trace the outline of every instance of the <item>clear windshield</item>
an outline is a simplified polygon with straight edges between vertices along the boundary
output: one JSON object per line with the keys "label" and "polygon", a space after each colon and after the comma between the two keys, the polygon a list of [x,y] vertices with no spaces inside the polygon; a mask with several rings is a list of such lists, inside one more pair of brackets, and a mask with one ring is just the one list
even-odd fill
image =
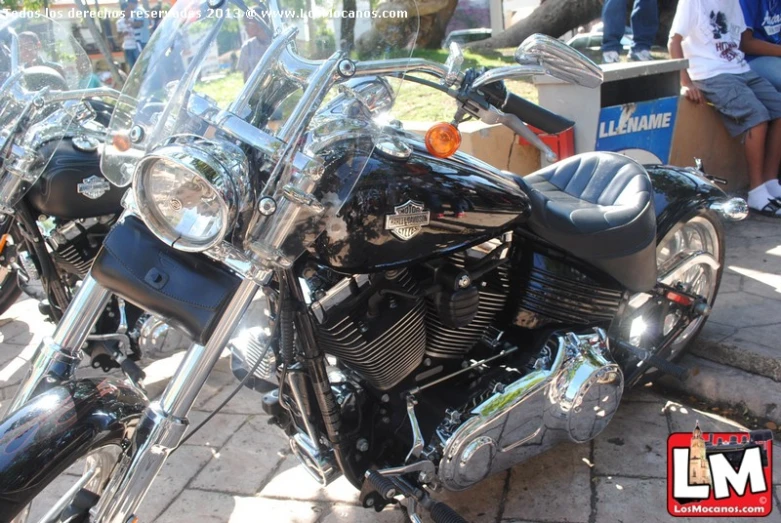
{"label": "clear windshield", "polygon": [[62,137],[63,131],[70,126],[80,100],[52,101],[51,94],[85,89],[92,74],[91,63],[86,53],[65,27],[38,13],[26,12],[7,12],[0,20],[0,150],[2,154],[3,168],[0,175],[0,204],[12,207],[44,170]]}
{"label": "clear windshield", "polygon": [[[200,139],[216,142],[224,140],[240,146],[250,162],[249,183],[254,188],[250,198],[254,209],[263,196],[272,197],[279,208],[273,217],[256,218],[245,242],[270,255],[293,259],[316,232],[324,216],[338,211],[385,130],[379,120],[388,118],[402,74],[396,74],[368,85],[359,83],[360,65],[390,58],[406,65],[414,50],[419,27],[417,7],[414,1],[398,4],[381,4],[372,11],[366,1],[365,11],[343,12],[341,0],[284,0],[267,4],[228,0],[216,8],[201,0],[179,0],[152,37],[126,82],[114,114],[103,160],[103,173],[117,186],[129,185],[139,160],[163,146]],[[339,174],[339,180],[302,179],[329,162],[353,162]],[[344,112],[347,105],[353,105],[351,115]],[[317,99],[316,105],[298,102]]]}

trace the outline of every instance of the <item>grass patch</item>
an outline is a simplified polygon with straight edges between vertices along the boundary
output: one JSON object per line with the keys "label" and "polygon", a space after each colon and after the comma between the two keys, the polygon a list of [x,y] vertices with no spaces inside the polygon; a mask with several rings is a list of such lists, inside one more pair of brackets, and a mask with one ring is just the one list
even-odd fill
{"label": "grass patch", "polygon": [[[408,81],[402,82],[391,82],[397,90],[397,98],[393,112],[394,117],[403,121],[450,121],[454,115],[456,107],[455,100],[444,94],[428,87]],[[476,52],[466,48],[464,52],[464,62],[462,69],[480,67],[492,68],[516,64],[513,57],[514,49],[504,49]],[[506,85],[510,91],[531,101],[536,103],[537,99],[536,89],[529,79],[507,81]],[[446,61],[448,53],[444,49],[432,50],[420,49],[413,52],[413,57],[442,63]],[[425,78],[431,79],[430,75]]]}
{"label": "grass patch", "polygon": [[[407,81],[402,82],[395,79],[390,79],[391,84],[397,92],[396,104],[392,112],[393,117],[405,121],[450,121],[455,113],[455,101],[448,96],[429,87]],[[244,87],[242,73],[237,71],[218,78],[207,79],[196,84],[195,90],[216,100],[220,108],[226,109]],[[514,49],[505,49],[476,53],[467,49],[464,53],[464,61],[463,68],[484,67],[491,68],[515,64],[513,57]],[[533,102],[537,102],[537,92],[530,79],[506,81],[507,86],[512,92]],[[448,53],[444,50],[416,50],[412,56],[444,64]],[[429,80],[434,77],[423,75]]]}
{"label": "grass patch", "polygon": [[221,109],[226,109],[235,99],[241,91],[244,85],[243,76],[240,71],[236,71],[219,78],[210,79],[196,83],[194,90],[200,94],[206,95],[215,100]]}
{"label": "grass patch", "polygon": [[[407,81],[397,82],[391,84],[397,89],[397,97],[395,105],[392,111],[394,117],[403,121],[421,121],[426,122],[451,121],[456,109],[456,104],[454,99],[429,87]],[[506,82],[508,89],[515,94],[536,103],[538,98],[536,88],[530,81],[518,80]]]}

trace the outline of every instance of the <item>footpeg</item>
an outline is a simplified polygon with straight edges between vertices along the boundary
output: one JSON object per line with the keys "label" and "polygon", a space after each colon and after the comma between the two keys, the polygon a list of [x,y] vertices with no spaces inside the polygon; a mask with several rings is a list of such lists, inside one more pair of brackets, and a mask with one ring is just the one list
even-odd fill
{"label": "footpeg", "polygon": [[672,376],[680,381],[686,380],[690,374],[689,370],[677,364],[651,353],[644,349],[632,345],[622,341],[616,342],[620,349],[625,350],[639,359],[645,362],[664,373]]}
{"label": "footpeg", "polygon": [[687,369],[677,364],[673,363],[655,355],[650,355],[645,361],[660,371],[673,377],[680,381],[684,381],[689,377],[690,373],[689,369]]}
{"label": "footpeg", "polygon": [[[376,492],[374,496],[378,495],[385,500],[401,504],[406,510],[409,520],[415,523],[421,522],[418,512],[419,507],[423,507],[430,512],[431,518],[435,523],[469,523],[447,504],[433,500],[427,492],[399,477],[394,480],[376,470],[368,470],[365,475],[367,482]],[[377,507],[374,500],[368,503],[364,502],[364,506],[374,506],[380,511],[382,507]],[[404,497],[393,500],[399,495]]]}
{"label": "footpeg", "polygon": [[454,509],[442,502],[432,502],[432,506],[427,507],[430,511],[431,518],[436,523],[468,523],[465,519],[458,514]]}
{"label": "footpeg", "polygon": [[135,384],[139,384],[145,379],[146,375],[139,365],[134,361],[128,358],[124,358],[120,363],[120,367],[126,376]]}
{"label": "footpeg", "polygon": [[366,478],[371,485],[381,496],[387,500],[393,499],[397,495],[398,489],[391,479],[384,476],[375,470],[366,471]]}

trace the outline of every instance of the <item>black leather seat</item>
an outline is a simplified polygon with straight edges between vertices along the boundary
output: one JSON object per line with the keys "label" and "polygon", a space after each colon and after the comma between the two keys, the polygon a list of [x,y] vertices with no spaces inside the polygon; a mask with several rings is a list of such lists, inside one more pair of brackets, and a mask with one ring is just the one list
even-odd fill
{"label": "black leather seat", "polygon": [[656,219],[653,204],[653,188],[648,174],[642,166],[630,158],[614,153],[594,152],[574,156],[522,178],[516,177],[517,182],[527,191],[532,201],[532,215],[528,224],[534,233],[607,273],[632,292],[653,289],[656,279]]}

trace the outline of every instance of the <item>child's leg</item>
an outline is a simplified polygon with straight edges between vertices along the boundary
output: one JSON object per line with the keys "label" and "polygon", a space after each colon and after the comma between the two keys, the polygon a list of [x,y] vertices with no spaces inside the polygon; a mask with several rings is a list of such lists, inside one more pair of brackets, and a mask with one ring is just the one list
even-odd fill
{"label": "child's leg", "polygon": [[[750,188],[748,200],[749,207],[756,210],[773,213],[773,196],[764,183],[768,180],[768,162],[774,162],[777,151],[770,154],[766,153],[768,130],[768,122],[781,117],[781,97],[770,84],[753,73],[736,74],[724,74],[708,79],[694,82],[695,84],[720,113],[726,128],[733,137],[743,136],[747,163]],[[779,134],[774,128],[773,139]],[[777,116],[770,116],[777,110]]]}
{"label": "child's leg", "polygon": [[765,149],[764,174],[764,182],[777,180],[778,173],[781,168],[781,119],[777,118],[772,121],[769,126],[769,130]]}
{"label": "child's leg", "polygon": [[781,126],[778,119],[769,124],[764,122],[754,127],[746,132],[744,141],[750,187],[747,200],[749,207],[767,214],[774,214],[777,209],[773,206],[772,201],[775,197],[770,191],[767,185],[767,167],[774,162],[778,163],[781,158],[778,154],[778,147],[774,152],[773,141],[781,138]]}
{"label": "child's leg", "polygon": [[749,186],[750,191],[765,183],[765,172],[764,168],[766,152],[765,153],[768,125],[766,121],[746,131],[744,145],[748,170]]}
{"label": "child's leg", "polygon": [[762,103],[767,110],[771,120],[769,127],[765,151],[763,174],[763,182],[767,190],[773,198],[781,198],[781,186],[778,180],[778,174],[781,167],[781,93],[766,79],[754,73],[750,73],[748,84],[754,94]]}
{"label": "child's leg", "polygon": [[773,85],[776,90],[781,91],[781,57],[773,56],[761,56],[753,59],[749,64],[753,72],[766,79]]}

